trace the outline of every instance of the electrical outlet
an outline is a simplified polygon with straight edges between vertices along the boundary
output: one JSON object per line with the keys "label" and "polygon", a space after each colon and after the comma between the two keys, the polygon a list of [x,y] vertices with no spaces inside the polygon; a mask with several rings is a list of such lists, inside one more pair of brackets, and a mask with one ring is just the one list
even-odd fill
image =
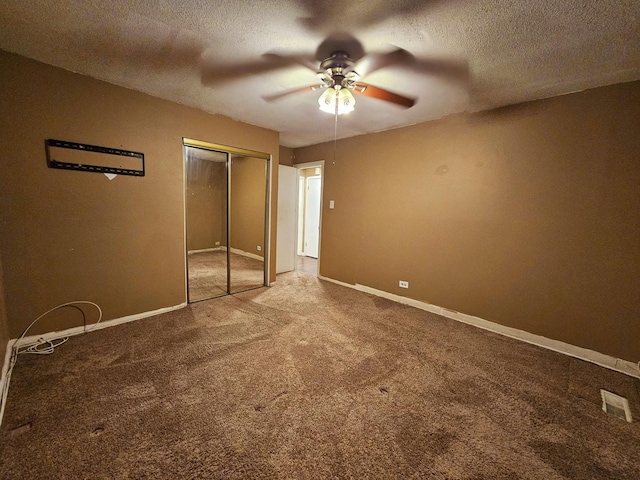
{"label": "electrical outlet", "polygon": [[220,242],[218,241],[216,241],[215,244],[215,246],[220,246]]}
{"label": "electrical outlet", "polygon": [[631,423],[633,421],[628,401],[625,397],[622,397],[611,392],[601,389],[602,402],[602,410],[607,413],[611,414],[624,420]]}
{"label": "electrical outlet", "polygon": [[257,246],[257,250],[260,251],[261,251],[261,246]]}
{"label": "electrical outlet", "polygon": [[403,280],[399,281],[399,287],[404,288],[409,288],[409,282],[407,281],[401,281]]}

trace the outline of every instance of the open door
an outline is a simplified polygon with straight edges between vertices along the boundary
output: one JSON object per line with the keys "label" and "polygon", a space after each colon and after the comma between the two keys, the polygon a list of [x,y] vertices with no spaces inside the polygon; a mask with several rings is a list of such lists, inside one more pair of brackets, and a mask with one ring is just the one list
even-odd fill
{"label": "open door", "polygon": [[278,179],[278,198],[277,231],[276,273],[283,273],[295,270],[297,232],[296,227],[297,220],[296,216],[297,210],[296,206],[297,202],[297,168],[280,165]]}

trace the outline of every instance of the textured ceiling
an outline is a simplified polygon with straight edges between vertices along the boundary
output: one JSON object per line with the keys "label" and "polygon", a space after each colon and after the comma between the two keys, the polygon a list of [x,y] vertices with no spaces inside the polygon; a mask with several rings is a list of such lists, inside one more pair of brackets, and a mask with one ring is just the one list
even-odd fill
{"label": "textured ceiling", "polygon": [[[419,58],[441,57],[467,59],[472,77],[468,87],[396,66],[376,71],[362,79],[368,83],[419,99],[416,105],[406,110],[379,100],[357,96],[356,111],[339,117],[337,137],[342,138],[426,121],[461,111],[472,111],[556,95],[593,87],[640,79],[640,0],[489,0],[485,1],[439,0],[355,0],[345,1],[285,0],[235,1],[225,0],[3,0],[0,4],[0,48],[56,66],[210,112],[281,132],[281,144],[294,148],[334,139],[334,117],[318,110],[318,92],[305,92],[268,103],[262,97],[318,82],[315,73],[299,65],[268,71],[263,53],[302,54],[315,59],[319,45],[332,33],[347,32],[358,40],[365,52],[387,52],[400,46]],[[204,65],[221,73],[214,83],[205,82]]]}

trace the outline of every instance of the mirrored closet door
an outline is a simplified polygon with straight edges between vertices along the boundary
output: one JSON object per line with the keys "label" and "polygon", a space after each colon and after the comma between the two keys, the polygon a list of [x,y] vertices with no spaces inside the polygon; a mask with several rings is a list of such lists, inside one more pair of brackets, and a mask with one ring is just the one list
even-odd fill
{"label": "mirrored closet door", "polygon": [[230,223],[229,238],[230,252],[229,256],[230,270],[230,292],[234,293],[259,287],[265,284],[265,273],[266,215],[267,165],[266,160],[260,158],[237,155],[230,155],[230,174],[229,205]]}
{"label": "mirrored closet door", "polygon": [[248,290],[267,285],[268,258],[267,225],[270,155],[185,139],[185,174],[187,269],[187,282],[188,302],[194,302]]}
{"label": "mirrored closet door", "polygon": [[227,173],[228,153],[186,146],[185,151],[186,172],[187,261],[189,301],[191,302],[228,294],[227,232],[227,206],[228,188]]}

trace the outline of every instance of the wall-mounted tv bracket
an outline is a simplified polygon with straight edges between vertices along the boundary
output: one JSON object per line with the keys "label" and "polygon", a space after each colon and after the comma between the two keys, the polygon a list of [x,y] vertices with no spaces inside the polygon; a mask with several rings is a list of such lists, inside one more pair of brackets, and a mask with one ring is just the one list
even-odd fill
{"label": "wall-mounted tv bracket", "polygon": [[[45,142],[48,166],[51,168],[123,175],[140,176],[145,176],[144,154],[143,153],[85,144],[51,139],[47,139]],[[127,160],[137,160],[139,161],[140,168],[127,168],[122,165]],[[94,162],[98,157],[90,154],[100,154],[118,157],[111,157],[111,162],[106,161],[110,157],[105,157],[99,162]],[[70,155],[64,155],[64,150],[56,150],[59,149],[65,149],[77,151]],[[78,160],[82,158],[83,162],[73,161],[67,161],[71,159]],[[69,156],[72,158],[65,158],[65,161],[61,160],[60,154],[63,158]],[[84,156],[81,152],[89,152],[89,155]],[[105,163],[112,163],[106,166]],[[53,158],[55,155],[58,159]],[[84,160],[88,160],[86,164]]]}

